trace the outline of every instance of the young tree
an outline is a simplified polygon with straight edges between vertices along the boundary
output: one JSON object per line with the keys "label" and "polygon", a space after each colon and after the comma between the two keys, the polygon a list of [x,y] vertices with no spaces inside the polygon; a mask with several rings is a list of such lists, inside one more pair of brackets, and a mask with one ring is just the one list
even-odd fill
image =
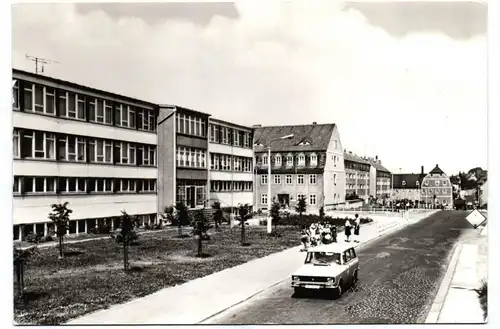
{"label": "young tree", "polygon": [[133,230],[137,224],[137,221],[135,217],[128,214],[124,211],[122,211],[122,215],[120,218],[120,233],[111,236],[116,242],[123,245],[123,251],[124,269],[126,272],[129,268],[128,253],[128,248],[132,242],[138,239],[137,233]]}
{"label": "young tree", "polygon": [[49,219],[52,220],[56,227],[56,234],[58,238],[59,242],[59,259],[62,259],[64,257],[63,244],[64,238],[69,228],[70,215],[73,211],[66,206],[70,203],[66,202],[63,204],[51,204],[52,209],[52,213],[49,214]]}
{"label": "young tree", "polygon": [[303,214],[305,213],[307,208],[307,204],[305,199],[304,196],[301,196],[298,200],[296,207],[296,210],[299,214],[301,222],[302,227],[303,226],[304,222]]}
{"label": "young tree", "polygon": [[275,226],[275,230],[277,227],[278,223],[280,219],[280,209],[281,207],[279,203],[275,202],[273,202],[271,206],[270,215]]}
{"label": "young tree", "polygon": [[198,237],[198,248],[197,253],[198,257],[202,257],[203,256],[202,249],[202,243],[203,239],[207,236],[207,232],[210,227],[211,229],[211,226],[208,221],[204,214],[203,210],[196,210],[194,216],[192,223],[193,230],[192,234]]}
{"label": "young tree", "polygon": [[221,206],[219,201],[215,201],[212,205],[212,209],[216,210],[215,211],[213,215],[213,219],[215,224],[215,228],[218,229],[222,222],[224,217],[223,214],[223,210],[222,212]]}
{"label": "young tree", "polygon": [[241,244],[245,246],[246,242],[245,228],[248,224],[249,225],[247,221],[251,216],[250,210],[250,206],[247,204],[240,204],[238,205],[238,209],[239,221],[240,221],[239,225],[241,225]]}
{"label": "young tree", "polygon": [[178,233],[179,236],[182,236],[182,226],[189,222],[189,217],[188,210],[185,204],[181,201],[182,202],[177,202],[176,207],[177,213]]}
{"label": "young tree", "polygon": [[15,276],[14,283],[14,293],[15,297],[22,297],[24,290],[24,271],[25,265],[29,260],[30,257],[35,254],[38,250],[37,246],[33,246],[26,249],[18,249],[14,247],[13,252],[13,260]]}

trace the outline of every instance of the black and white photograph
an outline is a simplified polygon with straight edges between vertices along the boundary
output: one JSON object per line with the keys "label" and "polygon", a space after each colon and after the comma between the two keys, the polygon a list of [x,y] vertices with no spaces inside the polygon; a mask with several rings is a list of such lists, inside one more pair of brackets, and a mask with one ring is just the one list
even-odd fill
{"label": "black and white photograph", "polygon": [[12,290],[3,291],[13,303],[13,325],[208,325],[483,324],[488,322],[488,143],[488,3],[484,1],[405,1],[243,0],[231,2],[22,2],[10,4],[11,60],[7,127],[12,130],[12,152],[5,181],[12,212],[4,217],[7,244],[12,243]]}

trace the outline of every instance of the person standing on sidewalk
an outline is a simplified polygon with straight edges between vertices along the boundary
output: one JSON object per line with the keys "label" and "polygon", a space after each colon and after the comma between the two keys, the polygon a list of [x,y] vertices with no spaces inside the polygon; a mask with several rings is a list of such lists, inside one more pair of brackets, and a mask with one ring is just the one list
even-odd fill
{"label": "person standing on sidewalk", "polygon": [[331,225],[330,229],[330,233],[332,238],[332,243],[337,243],[337,232],[336,225]]}
{"label": "person standing on sidewalk", "polygon": [[355,214],[355,222],[354,233],[355,237],[354,238],[354,242],[355,242],[359,243],[359,239],[360,225],[360,218],[358,214]]}
{"label": "person standing on sidewalk", "polygon": [[351,229],[351,225],[350,220],[351,219],[347,218],[345,224],[344,233],[345,231],[346,240],[344,241],[349,242],[350,242]]}

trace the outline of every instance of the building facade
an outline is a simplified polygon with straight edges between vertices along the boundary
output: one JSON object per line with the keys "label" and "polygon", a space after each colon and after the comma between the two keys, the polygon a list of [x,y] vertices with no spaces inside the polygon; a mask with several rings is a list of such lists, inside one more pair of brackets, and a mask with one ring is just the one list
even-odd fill
{"label": "building facade", "polygon": [[208,207],[209,189],[208,154],[208,136],[209,118],[208,114],[177,106],[159,105],[158,132],[158,146],[159,150],[158,163],[158,177],[159,181],[158,194],[158,211],[162,212],[166,207],[173,206],[178,202],[183,201],[189,209],[203,208]]}
{"label": "building facade", "polygon": [[453,207],[453,202],[452,185],[450,180],[448,176],[436,165],[434,169],[429,172],[424,178],[421,188],[421,202],[430,206],[443,206],[447,208]]}
{"label": "building facade", "polygon": [[371,193],[377,198],[389,198],[391,193],[392,185],[392,175],[390,171],[382,165],[381,161],[376,155],[375,159],[371,160],[372,167],[374,170],[374,176],[372,172],[372,178],[375,182],[375,187]]}
{"label": "building facade", "polygon": [[[266,211],[268,207],[268,200],[278,202],[284,207],[295,208],[298,199],[302,197],[306,199],[308,211],[318,211],[320,207],[333,206],[345,202],[345,187],[343,183],[345,179],[343,151],[338,130],[335,124],[314,124],[310,125],[290,126],[272,126],[268,127],[254,126],[254,145],[256,172],[255,195],[255,207]],[[268,182],[271,182],[271,195],[268,195]],[[268,159],[268,147],[271,147],[271,159]],[[268,177],[268,166],[271,166],[271,177]],[[281,137],[293,135],[290,139],[281,139]]]}
{"label": "building facade", "polygon": [[61,80],[19,70],[13,70],[13,222],[14,240],[22,240],[30,233],[46,235],[54,227],[48,218],[52,204],[69,203],[68,207],[72,210],[68,234],[83,233],[100,224],[115,226],[122,210],[130,214],[139,216],[143,222],[155,221],[157,216],[156,201],[157,177],[157,147],[156,124],[159,108],[154,104]]}
{"label": "building facade", "polygon": [[371,175],[371,164],[368,159],[356,155],[351,152],[346,150],[344,153],[345,181],[345,188],[346,194],[345,198],[348,200],[355,199],[359,199],[367,200],[371,194],[370,191],[370,187]]}
{"label": "building facade", "polygon": [[420,203],[421,197],[421,192],[422,182],[426,174],[422,173],[418,174],[412,173],[407,174],[393,174],[393,190],[392,199],[399,200],[403,200],[405,199],[410,200],[416,203]]}
{"label": "building facade", "polygon": [[254,166],[253,161],[253,129],[213,118],[209,118],[209,139],[208,148],[209,156],[208,160],[209,164],[209,178],[210,182],[209,199],[211,204],[215,201],[219,201],[222,207],[227,207],[234,208],[241,204],[253,205],[253,193],[254,179],[253,170]]}

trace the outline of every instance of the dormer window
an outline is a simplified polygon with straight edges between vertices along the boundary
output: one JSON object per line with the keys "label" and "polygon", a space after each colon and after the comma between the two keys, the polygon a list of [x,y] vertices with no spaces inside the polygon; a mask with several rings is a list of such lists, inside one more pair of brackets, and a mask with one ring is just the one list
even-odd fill
{"label": "dormer window", "polygon": [[261,143],[258,142],[254,144],[254,146],[261,147],[265,146]]}
{"label": "dormer window", "polygon": [[436,186],[439,186],[439,180],[436,180],[435,183]]}
{"label": "dormer window", "polygon": [[293,166],[293,156],[291,155],[287,155],[286,158],[286,165],[289,166]]}
{"label": "dormer window", "polygon": [[275,156],[275,165],[277,166],[281,166],[282,163],[282,159],[281,155],[279,155],[279,154]]}
{"label": "dormer window", "polygon": [[299,154],[298,157],[298,165],[301,166],[305,165],[305,155],[303,154]]}
{"label": "dormer window", "polygon": [[316,154],[312,154],[310,157],[311,166],[317,166],[317,156]]}
{"label": "dormer window", "polygon": [[402,184],[402,186],[406,186],[406,183],[403,179]]}
{"label": "dormer window", "polygon": [[301,146],[310,146],[311,144],[311,143],[307,141],[303,141],[298,144]]}
{"label": "dormer window", "polygon": [[429,180],[425,181],[425,185],[428,186],[429,185],[429,181],[427,181]]}
{"label": "dormer window", "polygon": [[263,163],[263,165],[267,165],[268,163],[268,157],[269,156],[265,155],[262,157]]}

